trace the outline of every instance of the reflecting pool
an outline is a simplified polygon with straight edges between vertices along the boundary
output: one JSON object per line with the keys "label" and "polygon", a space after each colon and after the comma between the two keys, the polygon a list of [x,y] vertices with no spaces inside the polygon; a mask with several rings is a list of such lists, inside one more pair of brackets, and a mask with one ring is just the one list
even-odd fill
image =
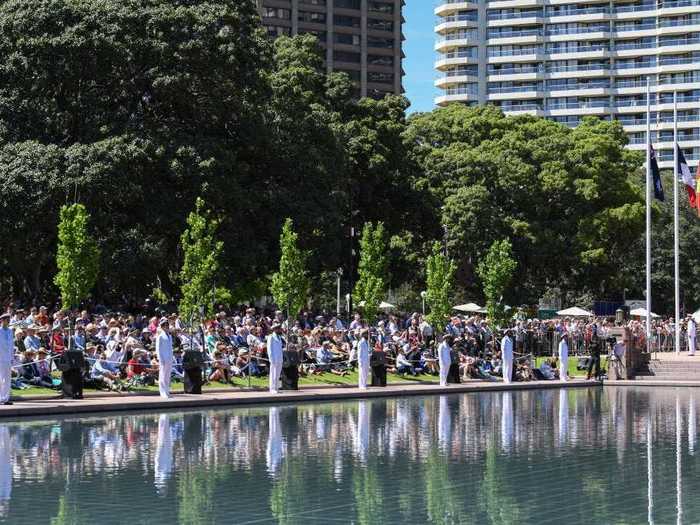
{"label": "reflecting pool", "polygon": [[197,524],[226,523],[335,524],[433,523],[437,524],[618,523],[700,523],[700,455],[697,451],[697,407],[700,390],[689,388],[607,388],[482,393],[253,408],[166,413],[158,415],[114,415],[0,423],[0,522],[18,524]]}

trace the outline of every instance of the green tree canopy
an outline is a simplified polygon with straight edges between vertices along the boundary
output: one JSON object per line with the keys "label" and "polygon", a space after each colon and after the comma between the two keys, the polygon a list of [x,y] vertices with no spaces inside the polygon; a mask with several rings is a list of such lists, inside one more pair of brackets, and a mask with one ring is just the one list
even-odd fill
{"label": "green tree canopy", "polygon": [[278,307],[284,309],[288,309],[290,315],[294,316],[303,308],[307,301],[310,284],[306,263],[308,254],[301,250],[298,245],[298,234],[294,231],[292,219],[287,218],[284,223],[280,237],[280,254],[279,270],[273,274],[271,281],[271,292]]}
{"label": "green tree canopy", "polygon": [[388,258],[387,254],[388,248],[385,236],[384,224],[380,222],[375,225],[369,222],[364,225],[360,242],[360,258],[358,266],[358,280],[355,287],[354,294],[355,300],[362,304],[364,315],[368,322],[373,322],[376,317],[380,304],[384,299],[388,284]]}
{"label": "green tree canopy", "polygon": [[68,309],[78,307],[82,301],[86,299],[95,284],[99,270],[99,264],[100,252],[95,241],[88,232],[89,213],[82,204],[64,205],[60,212],[60,222],[58,228],[58,245],[56,263],[58,270],[54,280],[60,291],[63,307]]}
{"label": "green tree canopy", "polygon": [[204,201],[199,197],[195,204],[195,210],[190,213],[187,220],[187,227],[181,237],[181,248],[184,255],[184,259],[179,275],[181,295],[179,305],[179,313],[186,319],[199,318],[199,308],[204,308],[204,317],[213,316],[215,307],[218,302],[227,302],[230,298],[230,293],[226,288],[218,286],[221,278],[220,273],[220,259],[223,252],[224,245],[222,241],[216,239],[216,234],[220,221],[210,218],[210,213],[204,209]]}
{"label": "green tree canopy", "polygon": [[489,318],[498,325],[503,326],[507,321],[505,313],[504,295],[513,278],[518,263],[514,260],[510,241],[505,239],[493,243],[486,255],[478,264],[477,272],[483,284]]}
{"label": "green tree canopy", "polygon": [[453,261],[449,260],[442,251],[440,243],[435,242],[430,256],[428,257],[426,267],[426,280],[427,284],[426,291],[426,302],[429,307],[428,321],[435,329],[436,334],[440,334],[444,330],[446,323],[450,316],[452,310],[452,306],[450,300],[451,296],[454,292],[454,275],[456,270],[456,266]]}
{"label": "green tree canopy", "polygon": [[[441,224],[448,225],[450,253],[458,254],[458,280],[471,291],[476,291],[475,266],[496,239],[510,238],[521,270],[514,292],[521,302],[535,303],[544,289],[557,285],[564,289],[585,290],[595,286],[597,293],[613,293],[619,291],[619,270],[628,250],[642,233],[644,226],[644,203],[639,184],[634,178],[643,160],[638,153],[625,149],[627,139],[620,122],[586,118],[577,128],[571,129],[552,121],[531,116],[506,117],[499,109],[491,106],[468,108],[458,104],[413,117],[404,136],[420,169],[412,183],[424,195],[426,204],[432,211],[423,232],[429,240],[439,236]],[[418,246],[426,252],[425,244],[432,241],[419,239]]]}

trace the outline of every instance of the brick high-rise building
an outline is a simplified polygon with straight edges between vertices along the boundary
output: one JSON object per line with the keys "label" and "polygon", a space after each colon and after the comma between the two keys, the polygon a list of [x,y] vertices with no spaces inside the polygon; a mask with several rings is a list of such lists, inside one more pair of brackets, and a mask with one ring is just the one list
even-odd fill
{"label": "brick high-rise building", "polygon": [[325,63],[328,72],[337,71],[346,72],[356,84],[359,96],[381,97],[388,93],[403,94],[402,81],[402,39],[402,9],[405,0],[257,0],[264,26],[272,37],[309,33],[317,36],[326,52]]}

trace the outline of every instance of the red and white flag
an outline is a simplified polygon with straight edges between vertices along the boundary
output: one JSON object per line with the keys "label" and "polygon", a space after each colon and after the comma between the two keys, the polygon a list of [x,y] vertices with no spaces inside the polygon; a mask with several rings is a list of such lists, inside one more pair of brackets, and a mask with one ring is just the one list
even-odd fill
{"label": "red and white flag", "polygon": [[[698,203],[696,188],[696,180],[692,173],[680,147],[676,143],[678,164],[678,173],[687,190],[690,205],[692,209],[699,208],[700,210],[700,203]],[[698,167],[698,175],[700,178],[700,164]]]}

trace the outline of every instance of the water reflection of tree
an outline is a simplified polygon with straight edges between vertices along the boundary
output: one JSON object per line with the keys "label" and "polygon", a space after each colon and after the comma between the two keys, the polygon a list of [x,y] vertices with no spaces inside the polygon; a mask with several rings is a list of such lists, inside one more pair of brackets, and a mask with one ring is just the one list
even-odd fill
{"label": "water reflection of tree", "polygon": [[445,525],[468,524],[475,523],[475,518],[467,512],[465,502],[470,495],[468,490],[463,487],[456,486],[451,482],[447,457],[441,454],[435,446],[425,460],[425,479],[428,521],[433,524]]}
{"label": "water reflection of tree", "polygon": [[180,474],[177,486],[178,522],[183,525],[201,525],[214,523],[215,489],[224,481],[214,473],[191,464],[185,466]]}
{"label": "water reflection of tree", "polygon": [[526,499],[522,497],[518,500],[517,493],[517,488],[511,485],[511,479],[503,466],[511,461],[510,457],[498,456],[494,440],[488,446],[486,451],[484,469],[484,477],[479,492],[479,507],[493,525],[515,525],[523,523],[530,523],[531,514],[525,505]]}
{"label": "water reflection of tree", "polygon": [[307,498],[308,485],[300,481],[305,478],[304,457],[294,456],[286,458],[280,468],[279,478],[274,481],[270,498],[270,508],[279,525],[301,525],[305,520],[304,511],[309,509]]}
{"label": "water reflection of tree", "polygon": [[71,498],[69,493],[59,496],[57,515],[51,519],[51,525],[80,525],[86,523],[88,523],[81,514],[79,505],[75,498]]}

